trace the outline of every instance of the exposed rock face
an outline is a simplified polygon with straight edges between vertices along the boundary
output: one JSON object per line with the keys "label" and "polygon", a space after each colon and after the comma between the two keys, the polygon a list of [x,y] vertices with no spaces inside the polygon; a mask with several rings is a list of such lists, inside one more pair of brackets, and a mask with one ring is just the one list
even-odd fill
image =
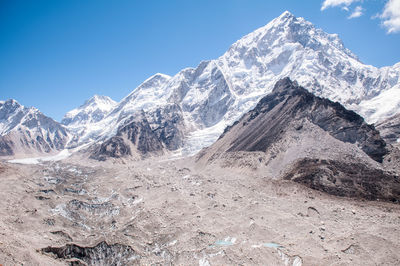
{"label": "exposed rock face", "polygon": [[149,123],[143,112],[139,117],[132,117],[130,121],[129,119],[124,127],[123,125],[118,131],[117,136],[123,136],[127,138],[131,143],[137,147],[137,150],[144,154],[148,153],[161,151],[163,148],[162,144],[158,137],[155,133],[151,128]]}
{"label": "exposed rock face", "polygon": [[6,155],[38,153],[48,153],[64,149],[70,138],[70,133],[65,127],[52,119],[44,115],[35,108],[28,108],[21,105],[14,100],[9,100],[3,103],[0,103],[0,155]]}
{"label": "exposed rock face", "polygon": [[277,141],[291,121],[306,119],[319,127],[340,141],[355,144],[373,159],[382,163],[383,156],[387,154],[386,144],[380,136],[378,131],[372,126],[364,122],[363,118],[352,111],[347,110],[341,105],[332,101],[315,96],[303,88],[298,86],[296,82],[292,82],[288,77],[277,82],[272,93],[261,99],[255,108],[244,116],[239,122],[239,124],[247,125],[246,130],[233,141],[231,146],[227,151],[266,151],[273,142]]}
{"label": "exposed rock face", "polygon": [[179,105],[173,104],[174,105],[169,105],[164,108],[159,108],[151,112],[148,112],[146,115],[150,123],[152,130],[154,131],[158,138],[165,146],[169,150],[175,150],[179,148],[183,145],[184,139],[185,126],[182,111]]}
{"label": "exposed rock face", "polygon": [[394,201],[400,200],[400,190],[399,177],[391,172],[385,171],[381,163],[388,152],[385,142],[374,127],[364,122],[363,118],[352,111],[348,111],[338,103],[315,96],[289,79],[285,78],[277,82],[272,93],[263,98],[254,109],[245,114],[241,119],[226,129],[217,142],[208,148],[203,150],[198,156],[198,163],[213,164],[217,163],[223,167],[233,167],[246,168],[259,171],[272,178],[289,179],[305,185],[334,195]]}
{"label": "exposed rock face", "polygon": [[331,160],[303,159],[294,164],[291,169],[283,178],[297,182],[318,190],[326,192],[332,195],[363,198],[371,200],[379,199],[388,201],[399,202],[400,198],[400,181],[399,177],[379,169],[370,168],[364,164],[358,163],[349,163]]}
{"label": "exposed rock face", "polygon": [[10,140],[6,140],[6,138],[1,138],[0,143],[0,156],[9,156],[14,154],[12,147],[13,146],[13,142]]}
{"label": "exposed rock face", "polygon": [[116,243],[117,244],[109,244],[103,241],[95,246],[91,247],[84,247],[74,244],[68,244],[64,246],[60,247],[51,247],[43,248],[41,252],[53,254],[57,257],[69,261],[69,265],[129,265],[134,263],[139,257],[133,249],[129,246]]}
{"label": "exposed rock face", "polygon": [[106,160],[109,157],[115,158],[119,158],[127,156],[132,154],[131,150],[129,145],[127,145],[122,137],[115,136],[106,141],[100,145],[100,146],[91,156],[92,159],[96,159],[102,161]]}
{"label": "exposed rock face", "polygon": [[108,157],[120,158],[129,155],[135,155],[141,157],[150,154],[162,154],[164,149],[163,144],[156,133],[151,127],[143,111],[136,116],[133,116],[126,121],[125,125],[118,128],[117,135],[109,139],[101,144],[91,157],[100,160],[104,160]]}
{"label": "exposed rock face", "polygon": [[380,132],[385,141],[391,144],[399,145],[400,143],[400,114],[391,117],[381,122],[376,125],[377,128]]}

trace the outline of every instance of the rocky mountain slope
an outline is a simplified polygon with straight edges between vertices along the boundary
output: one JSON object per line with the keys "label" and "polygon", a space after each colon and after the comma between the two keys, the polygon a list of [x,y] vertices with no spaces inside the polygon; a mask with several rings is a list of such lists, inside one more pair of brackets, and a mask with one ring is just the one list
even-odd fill
{"label": "rocky mountain slope", "polygon": [[[274,85],[280,78],[289,77],[315,94],[339,102],[349,109],[358,111],[369,123],[379,121],[397,112],[396,106],[400,102],[399,97],[390,97],[399,91],[400,64],[390,67],[377,68],[364,64],[346,48],[336,34],[327,34],[302,18],[298,18],[289,12],[283,14],[266,25],[247,35],[232,45],[225,54],[215,60],[201,62],[196,68],[186,68],[172,77],[161,74],[156,74],[148,79],[120,102],[101,120],[86,127],[85,132],[77,141],[81,144],[96,141],[104,141],[116,135],[119,127],[131,116],[143,110],[147,113],[167,108],[172,104],[178,107],[176,111],[177,115],[182,118],[186,131],[179,134],[182,138],[176,141],[175,148],[182,148],[182,153],[193,153],[205,146],[212,144],[222,132],[224,128],[237,120],[246,112],[255,106],[262,97],[271,92]],[[390,98],[390,107],[381,109],[382,100],[386,102]],[[153,125],[159,123],[149,117],[149,122]],[[169,117],[165,117],[162,123],[170,123]]]}
{"label": "rocky mountain slope", "polygon": [[50,118],[44,115],[38,110],[35,108],[28,108],[21,105],[16,101],[11,99],[4,102],[0,102],[0,155],[4,156],[37,154],[57,152],[64,149],[71,138],[69,130],[62,125]]}
{"label": "rocky mountain slope", "polygon": [[356,196],[368,198],[377,198],[400,201],[400,186],[399,177],[395,174],[384,171],[381,164],[384,156],[388,154],[386,144],[374,127],[366,123],[363,118],[339,104],[326,99],[317,97],[286,77],[278,82],[270,94],[261,99],[255,108],[246,114],[232,126],[227,128],[219,140],[210,147],[203,150],[198,156],[199,162],[207,165],[215,163],[230,167],[249,167],[260,168],[271,178],[288,179],[303,183],[311,187],[337,195],[346,196]]}

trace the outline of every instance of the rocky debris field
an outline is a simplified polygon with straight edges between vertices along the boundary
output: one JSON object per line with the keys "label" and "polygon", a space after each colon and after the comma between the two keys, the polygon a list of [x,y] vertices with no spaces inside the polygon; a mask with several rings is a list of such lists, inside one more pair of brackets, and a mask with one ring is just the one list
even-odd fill
{"label": "rocky debris field", "polygon": [[71,159],[63,162],[49,162],[36,165],[23,165],[3,163],[0,168],[1,189],[0,216],[0,263],[4,265],[244,265],[376,265],[398,265],[400,261],[400,205],[392,203],[332,196],[288,180],[277,180],[264,175],[259,171],[245,167],[222,168],[212,165],[205,168],[196,166],[191,159],[171,160],[154,159],[134,162],[118,161],[97,162]]}

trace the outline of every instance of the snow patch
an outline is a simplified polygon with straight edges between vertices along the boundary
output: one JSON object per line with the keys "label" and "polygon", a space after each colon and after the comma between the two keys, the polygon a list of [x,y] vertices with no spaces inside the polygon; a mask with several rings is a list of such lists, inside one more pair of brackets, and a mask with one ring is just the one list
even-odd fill
{"label": "snow patch", "polygon": [[58,161],[68,158],[71,154],[69,151],[69,150],[66,149],[57,154],[52,156],[40,157],[29,158],[17,159],[10,160],[8,161],[9,163],[22,164],[38,164],[43,162]]}

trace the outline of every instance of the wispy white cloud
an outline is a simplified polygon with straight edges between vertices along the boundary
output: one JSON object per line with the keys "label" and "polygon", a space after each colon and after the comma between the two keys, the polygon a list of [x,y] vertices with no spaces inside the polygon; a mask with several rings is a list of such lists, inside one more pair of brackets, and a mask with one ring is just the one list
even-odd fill
{"label": "wispy white cloud", "polygon": [[389,0],[386,4],[380,17],[382,20],[382,25],[386,28],[388,33],[395,33],[400,32],[400,0]]}
{"label": "wispy white cloud", "polygon": [[351,13],[349,17],[348,15],[348,19],[358,18],[359,17],[363,15],[363,8],[361,6],[357,6],[352,13],[352,15]]}
{"label": "wispy white cloud", "polygon": [[[385,0],[385,4],[382,11],[371,17],[371,19],[380,19],[382,26],[387,29],[387,33],[400,33],[400,0]],[[321,11],[323,11],[328,8],[332,8],[339,7],[344,11],[348,12],[352,10],[351,14],[346,18],[350,19],[357,18],[364,15],[365,9],[360,5],[359,5],[353,9],[352,5],[358,2],[362,3],[367,0],[322,0]]]}
{"label": "wispy white cloud", "polygon": [[354,3],[357,2],[362,1],[360,0],[324,0],[323,4],[322,2],[321,11],[322,11],[328,8],[333,7],[337,7],[342,6],[347,12],[349,6]]}

